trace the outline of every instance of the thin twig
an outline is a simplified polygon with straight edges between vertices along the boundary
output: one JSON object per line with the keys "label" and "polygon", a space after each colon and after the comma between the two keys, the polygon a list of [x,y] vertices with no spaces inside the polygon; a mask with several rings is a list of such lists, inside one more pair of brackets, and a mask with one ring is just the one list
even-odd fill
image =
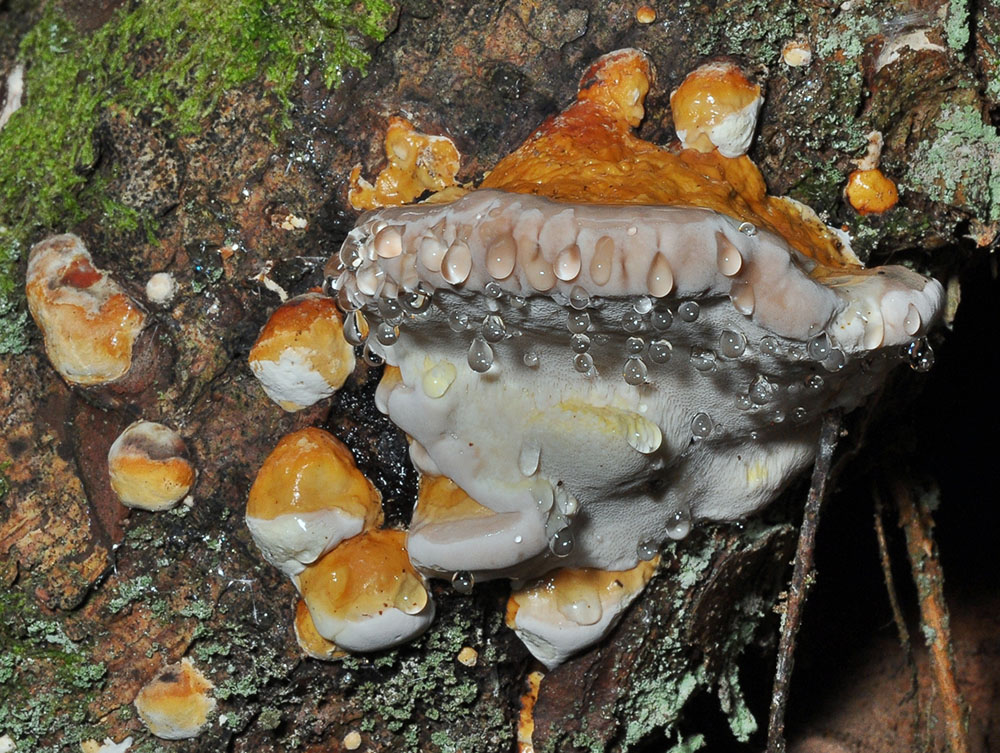
{"label": "thin twig", "polygon": [[892,491],[900,514],[900,525],[906,535],[908,552],[913,578],[917,588],[923,631],[929,647],[933,683],[941,702],[945,733],[949,751],[953,753],[969,753],[966,708],[957,685],[947,606],[943,594],[943,573],[932,534],[933,522],[929,509],[923,499],[914,500],[913,492],[900,478],[893,483]]}
{"label": "thin twig", "polygon": [[814,552],[820,512],[824,498],[834,452],[841,428],[840,412],[832,411],[824,416],[817,453],[795,556],[793,573],[788,592],[778,649],[777,662],[772,694],[768,732],[767,750],[771,753],[784,753],[786,746],[784,732],[787,701],[794,660],[795,642],[801,622],[803,605],[813,577]]}

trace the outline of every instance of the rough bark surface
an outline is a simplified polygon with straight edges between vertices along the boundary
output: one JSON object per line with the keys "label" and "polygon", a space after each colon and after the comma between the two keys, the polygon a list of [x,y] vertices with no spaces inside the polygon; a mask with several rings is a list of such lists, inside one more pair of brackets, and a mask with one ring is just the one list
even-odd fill
{"label": "rough bark surface", "polygon": [[[346,201],[347,176],[356,163],[371,177],[384,161],[382,139],[389,116],[404,114],[425,132],[450,136],[463,154],[462,180],[476,180],[572,98],[584,67],[604,52],[631,45],[649,52],[657,70],[641,135],[664,144],[673,137],[667,96],[689,70],[709,56],[733,55],[765,85],[766,103],[752,155],[774,192],[799,198],[851,233],[861,257],[906,262],[949,281],[968,268],[980,275],[1000,217],[1000,137],[989,122],[1000,104],[1000,10],[992,4],[761,2],[657,3],[655,23],[638,23],[635,3],[561,0],[490,3],[405,0],[388,14],[384,42],[351,35],[350,43],[371,50],[367,73],[346,68],[340,87],[328,88],[318,70],[302,70],[286,107],[261,75],[222,94],[192,132],[176,129],[171,113],[106,106],[92,135],[94,163],[74,166],[85,181],[72,189],[83,207],[59,221],[0,215],[25,235],[11,269],[23,286],[26,246],[54,232],[77,232],[95,256],[140,301],[151,273],[168,270],[180,284],[177,297],[166,307],[150,304],[149,362],[139,383],[96,389],[71,388],[51,369],[33,323],[24,323],[28,348],[0,355],[0,738],[7,735],[18,750],[79,750],[80,740],[133,737],[132,751],[340,751],[349,732],[361,732],[364,751],[514,751],[525,677],[536,665],[503,624],[506,586],[491,583],[465,598],[435,583],[439,615],[427,635],[398,650],[328,665],[302,657],[291,629],[294,588],[260,557],[243,522],[243,507],[256,470],[281,435],[309,425],[323,426],[345,442],[382,493],[388,523],[404,523],[413,504],[416,481],[401,434],[373,406],[378,370],[362,365],[338,395],[293,415],[271,403],[247,368],[246,353],[284,290],[292,296],[320,284],[323,261],[337,249],[356,215]],[[739,526],[708,528],[667,549],[658,575],[607,641],[545,676],[534,712],[534,751],[695,749],[705,736],[712,750],[759,748],[765,706],[744,700],[739,667],[745,652],[770,657],[777,620],[773,615],[800,518],[801,487],[760,518]],[[176,426],[188,443],[199,471],[192,504],[164,514],[129,511],[117,501],[107,478],[107,449],[121,430],[139,417]],[[162,665],[189,656],[214,683],[219,715],[200,737],[168,743],[150,736],[132,710],[134,696]],[[904,750],[918,734],[936,751],[941,735],[921,724],[907,697],[890,714],[897,736],[865,735],[857,717],[871,709],[816,711],[798,750]],[[0,2],[0,75],[23,61],[22,38],[55,9],[84,36],[121,21],[130,7],[68,1],[42,8],[31,2]],[[996,736],[998,659],[995,598],[990,608],[962,610],[956,632],[974,636],[978,665],[958,678],[973,686],[974,751]],[[885,215],[858,216],[842,198],[843,184],[876,128],[886,137],[881,166],[902,187],[901,205]],[[926,447],[901,439],[913,430],[902,418],[924,382],[908,373],[897,380],[875,444],[900,444],[903,459]],[[810,42],[813,63],[792,68],[782,61],[781,48],[793,38]],[[928,43],[899,47],[897,60],[878,68],[879,54],[917,28]],[[743,671],[748,694],[769,682],[769,666],[758,659]],[[136,69],[155,68],[164,52],[152,44],[135,47]],[[139,219],[131,226],[116,222],[103,198]],[[479,651],[473,668],[455,661],[464,645]],[[283,229],[289,214],[309,220],[306,229]],[[821,577],[839,577],[826,560],[820,552]],[[27,88],[22,118],[31,114],[33,91]],[[844,692],[882,695],[868,685]],[[876,477],[877,459],[858,473]]]}

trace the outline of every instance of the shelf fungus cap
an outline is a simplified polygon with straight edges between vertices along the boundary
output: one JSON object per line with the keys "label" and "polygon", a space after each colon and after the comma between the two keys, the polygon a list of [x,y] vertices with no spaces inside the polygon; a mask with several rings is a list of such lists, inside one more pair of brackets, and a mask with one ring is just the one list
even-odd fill
{"label": "shelf fungus cap", "polygon": [[347,651],[368,652],[391,647],[410,640],[423,632],[430,624],[434,615],[434,603],[422,577],[412,566],[407,555],[404,531],[371,529],[342,543],[302,571],[295,580],[319,635]]}
{"label": "shelf fungus cap", "polygon": [[717,148],[724,157],[734,158],[745,154],[750,146],[756,126],[757,117],[763,102],[760,87],[750,81],[738,66],[730,62],[718,61],[704,64],[690,73],[670,97],[676,133],[685,148],[707,153]]}
{"label": "shelf fungus cap", "polygon": [[249,355],[249,366],[268,396],[285,410],[291,412],[303,409],[331,395],[342,386],[355,367],[354,349],[344,338],[342,318],[333,300],[319,293],[308,293],[289,300],[277,308],[262,329]]}
{"label": "shelf fungus cap", "polygon": [[180,662],[166,666],[139,692],[134,703],[140,719],[153,734],[163,739],[177,740],[195,737],[203,730],[216,706],[216,700],[209,693],[215,687],[193,664],[190,659],[184,658]]}
{"label": "shelf fungus cap", "polygon": [[262,465],[250,490],[246,513],[247,526],[265,558],[289,576],[297,575],[305,567],[346,539],[355,536],[381,520],[380,494],[356,466],[350,450],[332,435],[318,428],[311,427],[284,436]]}
{"label": "shelf fungus cap", "polygon": [[123,504],[130,507],[153,511],[170,509],[187,495],[196,478],[196,471],[189,459],[185,443],[176,431],[162,424],[148,421],[137,421],[126,428],[116,439],[109,450],[108,463],[111,486]]}
{"label": "shelf fungus cap", "polygon": [[570,656],[602,639],[611,629],[634,599],[639,595],[654,573],[658,561],[657,557],[624,572],[611,572],[593,569],[558,569],[513,592],[508,601],[507,622],[533,655],[550,669],[562,663]]}
{"label": "shelf fungus cap", "polygon": [[146,322],[146,316],[135,301],[105,272],[96,268],[90,254],[79,237],[71,233],[49,237],[33,246],[29,256],[26,280],[26,292],[29,310],[43,334],[46,352],[53,366],[66,381],[78,385],[99,385],[117,380],[128,372],[132,364],[133,348]]}
{"label": "shelf fungus cap", "polygon": [[295,617],[293,625],[297,642],[304,653],[309,657],[324,661],[331,661],[343,658],[347,653],[318,633],[307,606],[304,600],[298,598],[296,606]]}

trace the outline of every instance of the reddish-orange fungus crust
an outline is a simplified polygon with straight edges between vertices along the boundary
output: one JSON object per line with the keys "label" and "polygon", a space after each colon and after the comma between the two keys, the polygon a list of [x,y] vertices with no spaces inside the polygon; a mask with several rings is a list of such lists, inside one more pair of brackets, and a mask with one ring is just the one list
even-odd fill
{"label": "reddish-orange fungus crust", "polygon": [[762,174],[748,157],[727,158],[715,151],[703,154],[693,150],[669,150],[635,136],[632,130],[643,118],[643,101],[652,77],[648,59],[637,50],[626,50],[603,57],[585,73],[576,102],[559,115],[547,120],[520,148],[502,160],[484,180],[481,187],[536,194],[563,202],[695,206],[710,209],[776,232],[801,252],[830,268],[857,267],[855,260],[841,250],[841,243],[819,219],[790,200],[769,195]]}

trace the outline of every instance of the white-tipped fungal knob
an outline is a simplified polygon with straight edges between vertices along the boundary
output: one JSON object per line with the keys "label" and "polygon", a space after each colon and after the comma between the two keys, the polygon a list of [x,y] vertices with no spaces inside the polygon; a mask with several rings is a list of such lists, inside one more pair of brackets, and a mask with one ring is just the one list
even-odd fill
{"label": "white-tipped fungal knob", "polygon": [[94,267],[90,254],[76,235],[65,234],[51,237],[33,246],[29,257],[26,281],[26,293],[30,312],[43,334],[46,352],[53,366],[67,382],[82,385],[98,385],[113,381],[125,375],[131,367],[134,344],[145,324],[146,316],[124,290],[103,271]]}
{"label": "white-tipped fungal knob", "polygon": [[759,111],[763,102],[759,86],[751,82],[735,63],[713,62],[701,66],[690,73],[672,94],[670,99],[676,133],[685,148],[707,153],[716,147],[723,156],[733,158],[745,154],[750,147]]}
{"label": "white-tipped fungal knob", "polygon": [[434,604],[421,575],[414,570],[408,559],[402,531],[372,529],[342,543],[298,574],[296,582],[319,634],[342,649],[360,652],[380,650],[408,641],[423,632],[434,617]]}
{"label": "white-tipped fungal knob", "polygon": [[176,431],[162,424],[146,421],[137,421],[125,429],[113,443],[108,454],[108,464],[111,486],[123,504],[132,507],[152,511],[171,509],[187,494],[195,480],[196,472],[190,461],[184,441]]}
{"label": "white-tipped fungal knob", "polygon": [[163,305],[168,304],[173,298],[177,289],[177,284],[174,278],[170,273],[164,272],[160,272],[152,275],[146,283],[145,291],[147,299],[151,302],[156,304]]}
{"label": "white-tipped fungal knob", "polygon": [[622,572],[611,572],[593,569],[559,569],[513,592],[508,602],[507,623],[537,659],[550,668],[560,664],[571,655],[597,642],[613,627],[624,611],[641,592],[652,576],[659,560],[657,556],[653,560],[640,562],[635,568]]}
{"label": "white-tipped fungal knob", "polygon": [[208,693],[215,687],[193,664],[190,659],[184,658],[180,662],[166,666],[139,692],[134,703],[140,719],[153,734],[163,739],[174,740],[196,737],[207,725],[209,716],[215,709],[217,701]]}
{"label": "white-tipped fungal knob", "polygon": [[249,355],[250,368],[270,398],[288,412],[301,410],[331,395],[342,386],[355,367],[354,351],[344,338],[342,319],[332,299],[318,293],[308,293],[289,300],[276,309],[262,330]]}
{"label": "white-tipped fungal knob", "polygon": [[263,463],[251,488],[247,504],[246,521],[251,534],[267,560],[291,577],[297,574],[306,566],[347,538],[357,535],[381,520],[380,494],[357,468],[350,450],[328,432],[311,427],[285,436]]}

